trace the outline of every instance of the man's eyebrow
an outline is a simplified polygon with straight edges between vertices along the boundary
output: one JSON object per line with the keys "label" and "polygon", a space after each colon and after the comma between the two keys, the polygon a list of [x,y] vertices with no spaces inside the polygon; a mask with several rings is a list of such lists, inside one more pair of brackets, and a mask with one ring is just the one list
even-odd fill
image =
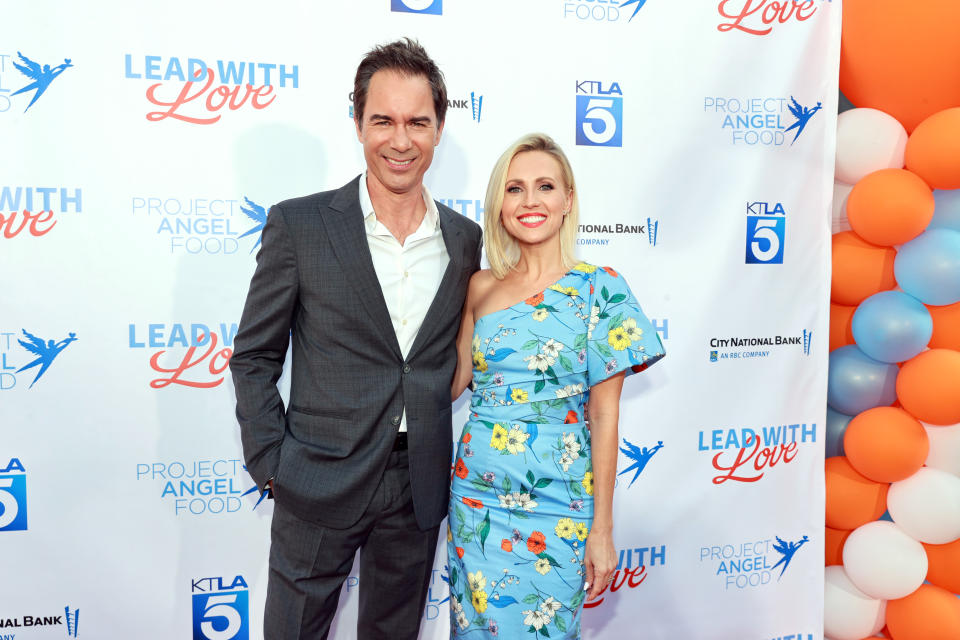
{"label": "man's eyebrow", "polygon": [[369,118],[371,121],[376,120],[391,120],[390,116],[378,114],[372,114]]}

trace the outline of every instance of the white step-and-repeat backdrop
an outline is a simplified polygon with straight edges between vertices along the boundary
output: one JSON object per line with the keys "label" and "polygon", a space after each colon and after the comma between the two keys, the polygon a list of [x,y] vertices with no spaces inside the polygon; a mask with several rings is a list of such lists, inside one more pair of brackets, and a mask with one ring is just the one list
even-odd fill
{"label": "white step-and-repeat backdrop", "polygon": [[[369,46],[409,35],[418,38],[445,71],[450,97],[446,128],[427,181],[436,197],[471,219],[481,220],[487,176],[500,151],[526,131],[546,131],[566,148],[577,176],[583,213],[578,249],[582,258],[623,272],[667,346],[667,360],[625,384],[615,509],[620,565],[612,586],[584,614],[585,638],[821,639],[823,563],[823,440],[828,342],[829,244],[841,6],[839,2],[751,0],[355,0],[336,2],[34,2],[4,4],[0,46],[0,638],[49,638],[242,640],[260,637],[272,503],[260,503],[243,465],[228,364],[266,210],[278,200],[341,186],[364,168],[352,121],[350,94],[356,65]],[[422,638],[447,637],[448,591],[441,543],[423,621]],[[353,638],[359,583],[355,573],[344,586],[333,638]],[[456,404],[457,430],[467,414],[464,398]]]}

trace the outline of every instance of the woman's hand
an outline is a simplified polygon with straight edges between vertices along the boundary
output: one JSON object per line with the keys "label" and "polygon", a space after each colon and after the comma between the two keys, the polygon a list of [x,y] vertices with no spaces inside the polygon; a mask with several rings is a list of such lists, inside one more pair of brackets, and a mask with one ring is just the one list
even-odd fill
{"label": "woman's hand", "polygon": [[604,532],[592,530],[587,537],[585,555],[586,581],[588,589],[586,600],[592,600],[601,594],[612,579],[617,563],[617,557],[612,537],[612,533],[608,531]]}

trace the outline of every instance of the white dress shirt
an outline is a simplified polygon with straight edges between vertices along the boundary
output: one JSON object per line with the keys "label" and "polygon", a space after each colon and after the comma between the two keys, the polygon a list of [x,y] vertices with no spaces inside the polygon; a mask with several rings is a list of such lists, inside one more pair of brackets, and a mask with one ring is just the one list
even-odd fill
{"label": "white dress shirt", "polygon": [[[364,218],[367,239],[374,266],[400,347],[402,355],[406,358],[438,289],[449,259],[440,229],[438,208],[425,185],[422,189],[426,212],[420,226],[401,244],[377,218],[368,192],[366,172],[359,183],[359,199]],[[407,431],[405,407],[398,430]]]}

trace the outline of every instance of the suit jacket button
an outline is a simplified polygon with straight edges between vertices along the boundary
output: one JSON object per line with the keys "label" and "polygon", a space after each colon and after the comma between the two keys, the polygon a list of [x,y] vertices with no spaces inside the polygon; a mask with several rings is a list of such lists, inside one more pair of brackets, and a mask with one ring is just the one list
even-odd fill
{"label": "suit jacket button", "polygon": [[405,364],[402,370],[404,374],[406,374],[410,373],[412,369],[410,365],[409,364]]}
{"label": "suit jacket button", "polygon": [[400,424],[401,418],[400,416],[394,416],[391,421],[394,426],[395,424],[395,426]]}

